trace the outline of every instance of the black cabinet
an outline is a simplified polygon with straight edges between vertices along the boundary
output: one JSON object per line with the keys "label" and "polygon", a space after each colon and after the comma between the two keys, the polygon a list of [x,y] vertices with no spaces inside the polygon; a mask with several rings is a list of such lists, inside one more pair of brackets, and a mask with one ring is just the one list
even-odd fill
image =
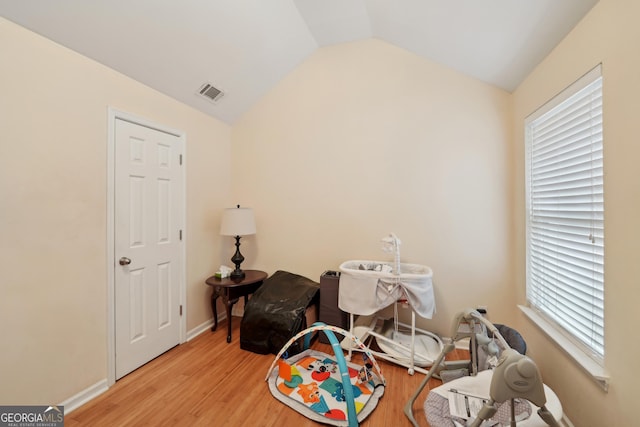
{"label": "black cabinet", "polygon": [[[339,309],[338,304],[339,282],[340,273],[335,271],[325,271],[320,278],[320,293],[319,320],[325,324],[339,327],[349,331],[349,314]],[[323,332],[319,338],[322,343],[330,343]],[[336,336],[340,340],[344,337],[341,335]]]}

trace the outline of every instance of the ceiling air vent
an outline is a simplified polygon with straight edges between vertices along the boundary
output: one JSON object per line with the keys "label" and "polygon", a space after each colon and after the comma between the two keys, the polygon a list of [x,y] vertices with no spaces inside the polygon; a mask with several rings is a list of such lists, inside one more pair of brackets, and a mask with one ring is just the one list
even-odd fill
{"label": "ceiling air vent", "polygon": [[208,83],[206,83],[199,89],[199,94],[210,101],[215,103],[221,99],[225,94],[219,89]]}

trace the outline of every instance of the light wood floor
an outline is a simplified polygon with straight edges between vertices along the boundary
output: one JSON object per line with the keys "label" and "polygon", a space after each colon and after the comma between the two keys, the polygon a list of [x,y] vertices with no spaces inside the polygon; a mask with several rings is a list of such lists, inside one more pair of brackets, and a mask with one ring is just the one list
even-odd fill
{"label": "light wood floor", "polygon": [[[121,379],[105,393],[65,416],[65,426],[245,426],[278,427],[283,426],[312,427],[319,426],[278,401],[272,396],[264,379],[275,355],[261,355],[239,349],[239,318],[233,318],[233,342],[226,343],[226,321],[219,324],[217,332],[205,332],[187,343],[176,347]],[[378,359],[387,382],[386,390],[377,407],[360,426],[366,427],[411,426],[402,409],[425,376],[422,374],[409,375],[406,368]],[[422,407],[428,391],[426,387],[414,405],[414,416],[421,426],[428,426]],[[316,341],[312,345],[313,349],[332,354],[330,346]],[[434,379],[428,386],[438,386],[440,382]],[[452,357],[469,357],[462,352]],[[361,363],[360,355],[354,357],[354,361]]]}

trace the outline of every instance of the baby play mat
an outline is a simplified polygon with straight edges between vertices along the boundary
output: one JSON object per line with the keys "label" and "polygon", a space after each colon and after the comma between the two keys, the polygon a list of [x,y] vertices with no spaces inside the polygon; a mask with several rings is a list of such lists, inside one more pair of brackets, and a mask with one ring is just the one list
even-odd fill
{"label": "baby play mat", "polygon": [[[356,426],[374,410],[379,399],[384,394],[384,379],[379,372],[379,367],[367,349],[363,354],[364,365],[346,362],[333,330],[349,337],[349,332],[335,327],[315,324],[292,339],[292,343],[298,338],[316,330],[326,333],[336,354],[330,355],[309,349],[287,359],[280,358],[290,344],[286,346],[276,358],[267,376],[270,391],[275,398],[308,418],[321,423],[351,427]],[[358,342],[359,347],[365,347]]]}

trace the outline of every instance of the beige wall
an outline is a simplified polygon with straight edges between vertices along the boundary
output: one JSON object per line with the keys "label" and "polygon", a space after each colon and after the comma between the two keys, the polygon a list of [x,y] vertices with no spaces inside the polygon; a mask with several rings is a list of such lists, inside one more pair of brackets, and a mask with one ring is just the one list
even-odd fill
{"label": "beige wall", "polygon": [[515,135],[514,180],[518,182],[514,198],[516,263],[517,303],[524,303],[524,253],[524,185],[523,120],[529,114],[598,63],[603,63],[604,155],[605,189],[605,349],[606,367],[612,377],[609,393],[604,392],[583,371],[575,367],[563,353],[522,316],[518,317],[518,328],[531,344],[531,353],[541,367],[546,381],[556,390],[564,404],[566,413],[576,426],[637,426],[637,366],[640,349],[634,328],[640,321],[638,278],[640,274],[640,190],[637,164],[640,154],[637,133],[638,100],[640,96],[640,54],[638,50],[640,3],[635,1],[601,0],[588,15],[525,81],[514,94],[514,131]]}
{"label": "beige wall", "polygon": [[269,270],[284,269],[317,279],[325,269],[337,269],[341,262],[352,259],[393,260],[392,255],[382,252],[380,239],[392,231],[402,240],[401,255],[402,261],[429,265],[433,270],[438,313],[432,321],[420,324],[438,332],[448,333],[453,314],[469,305],[486,304],[496,319],[511,314],[513,297],[509,242],[510,200],[510,95],[386,43],[372,39],[320,49],[279,84],[233,127],[233,192],[239,203],[255,207],[258,231],[243,251],[247,264]]}
{"label": "beige wall", "polygon": [[[380,238],[393,231],[402,239],[402,260],[432,266],[438,311],[434,319],[419,324],[446,335],[454,313],[465,306],[488,305],[491,320],[513,324],[522,332],[548,383],[556,390],[575,426],[631,425],[635,393],[634,366],[640,352],[629,326],[638,323],[638,270],[640,193],[634,179],[640,147],[634,140],[636,101],[640,96],[640,57],[637,52],[639,4],[631,1],[602,0],[512,96],[377,40],[369,40],[320,49],[270,92],[231,129],[225,125],[0,18],[0,130],[0,321],[4,346],[0,355],[0,404],[59,402],[106,378],[107,331],[106,260],[106,160],[107,106],[113,107],[187,133],[187,282],[189,331],[211,318],[204,280],[219,263],[228,263],[233,243],[216,235],[221,208],[237,203],[255,208],[259,234],[243,239],[244,268],[285,269],[315,278],[347,259],[391,259],[380,250]],[[606,300],[607,368],[613,377],[609,393],[605,393],[513,308],[524,300],[523,118],[598,62],[603,62],[605,81]]]}
{"label": "beige wall", "polygon": [[108,106],[186,133],[187,191],[187,330],[210,320],[209,291],[202,281],[216,268],[221,245],[217,231],[220,210],[226,203],[230,186],[230,127],[187,107],[132,80],[0,18],[0,139],[0,327],[3,345],[0,354],[0,404],[31,404],[58,403],[107,378],[107,267],[106,263],[107,179],[107,128]]}

